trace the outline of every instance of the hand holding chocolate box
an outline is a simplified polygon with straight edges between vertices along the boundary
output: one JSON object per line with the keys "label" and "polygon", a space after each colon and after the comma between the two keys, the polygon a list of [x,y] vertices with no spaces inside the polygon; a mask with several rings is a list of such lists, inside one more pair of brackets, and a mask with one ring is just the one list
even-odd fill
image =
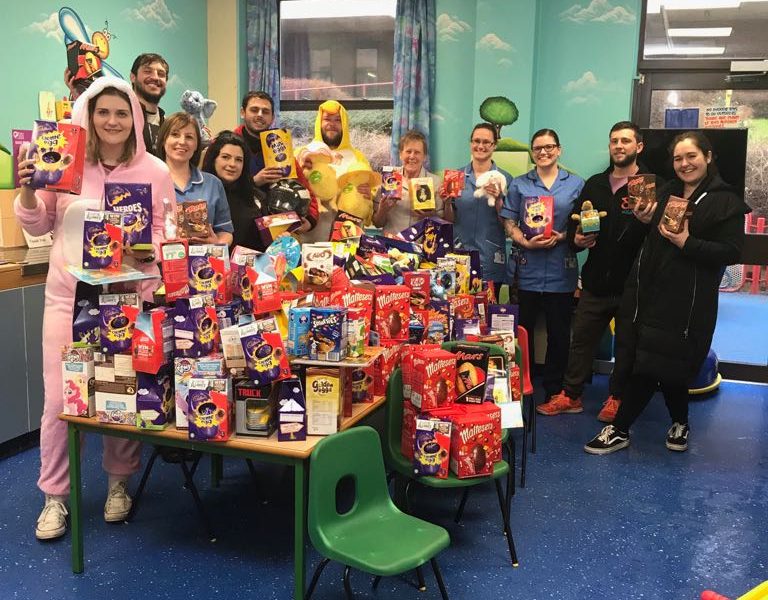
{"label": "hand holding chocolate box", "polygon": [[671,233],[679,233],[683,231],[685,222],[690,214],[688,211],[689,200],[675,196],[670,196],[666,205],[661,222],[665,229]]}

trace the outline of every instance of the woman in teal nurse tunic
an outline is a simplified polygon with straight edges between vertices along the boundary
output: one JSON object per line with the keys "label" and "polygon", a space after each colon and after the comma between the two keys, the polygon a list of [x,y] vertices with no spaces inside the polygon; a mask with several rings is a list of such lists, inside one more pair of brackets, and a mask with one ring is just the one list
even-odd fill
{"label": "woman in teal nurse tunic", "polygon": [[454,200],[446,200],[444,207],[444,218],[454,223],[454,242],[464,248],[479,251],[483,273],[483,279],[494,283],[497,294],[500,285],[506,281],[506,237],[499,213],[505,198],[500,187],[492,183],[486,189],[496,200],[493,206],[489,206],[486,196],[478,198],[474,197],[477,177],[490,170],[496,170],[506,178],[507,190],[511,189],[512,176],[504,170],[498,168],[491,158],[496,146],[497,136],[495,128],[490,123],[480,123],[473,128],[470,138],[471,162],[463,168],[465,175],[464,187],[460,196]]}
{"label": "woman in teal nurse tunic", "polygon": [[[525,174],[515,178],[501,213],[508,233],[515,243],[519,259],[518,267],[520,323],[529,333],[529,359],[531,365],[535,365],[533,334],[539,312],[544,311],[547,331],[547,348],[543,377],[545,399],[560,392],[568,357],[570,337],[570,324],[573,307],[573,295],[577,284],[578,264],[574,253],[565,238],[569,216],[584,184],[583,179],[559,167],[558,161],[561,151],[560,141],[556,132],[550,129],[541,129],[532,136],[531,147],[535,168]],[[552,235],[545,239],[542,234],[527,239],[517,225],[523,211],[522,204],[525,198],[548,196],[554,197],[554,207]]]}

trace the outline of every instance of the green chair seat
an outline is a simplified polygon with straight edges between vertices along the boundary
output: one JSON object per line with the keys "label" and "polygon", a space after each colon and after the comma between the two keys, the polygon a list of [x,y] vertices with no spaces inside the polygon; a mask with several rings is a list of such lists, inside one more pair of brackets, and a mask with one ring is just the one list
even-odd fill
{"label": "green chair seat", "polygon": [[[355,568],[376,576],[374,588],[380,577],[398,574],[415,568],[421,585],[423,578],[420,567],[427,562],[431,563],[443,600],[449,599],[435,558],[436,554],[450,545],[449,533],[443,528],[404,513],[397,508],[389,495],[379,435],[373,428],[364,426],[353,428],[324,438],[315,447],[310,459],[308,507],[308,532],[312,544],[324,558],[318,566],[309,587],[306,598],[310,598],[321,573],[331,559],[345,564],[344,586],[348,598],[352,598],[349,569]],[[353,488],[351,507],[341,514],[337,506],[337,497],[341,483]]]}
{"label": "green chair seat", "polygon": [[495,463],[493,472],[490,476],[458,479],[453,472],[449,472],[448,478],[442,479],[432,476],[415,476],[412,465],[402,454],[396,453],[389,462],[389,466],[400,474],[404,476],[412,478],[420,484],[425,486],[439,489],[472,487],[483,481],[507,476],[511,467],[506,461],[499,461]]}
{"label": "green chair seat", "polygon": [[447,530],[401,512],[395,508],[396,513],[389,510],[383,511],[368,511],[365,515],[364,529],[359,522],[353,521],[326,528],[323,533],[325,548],[323,554],[332,560],[375,575],[388,576],[399,574],[422,565],[451,544]]}

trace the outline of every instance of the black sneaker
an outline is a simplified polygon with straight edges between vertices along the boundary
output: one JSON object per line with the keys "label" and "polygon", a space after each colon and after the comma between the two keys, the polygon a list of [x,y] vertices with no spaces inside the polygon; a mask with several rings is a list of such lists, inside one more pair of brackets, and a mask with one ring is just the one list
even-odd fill
{"label": "black sneaker", "polygon": [[669,430],[668,429],[666,440],[666,446],[669,450],[681,452],[686,451],[688,446],[688,442],[689,428],[688,424],[683,424],[675,422]]}
{"label": "black sneaker", "polygon": [[602,429],[600,433],[584,446],[584,450],[588,453],[598,455],[608,454],[625,448],[629,446],[629,434],[621,432],[612,425],[607,425]]}

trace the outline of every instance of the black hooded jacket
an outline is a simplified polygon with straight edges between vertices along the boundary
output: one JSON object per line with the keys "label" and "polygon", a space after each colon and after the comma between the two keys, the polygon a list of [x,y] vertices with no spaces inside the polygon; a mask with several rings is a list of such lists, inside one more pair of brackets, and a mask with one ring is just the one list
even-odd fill
{"label": "black hooded jacket", "polygon": [[718,175],[706,177],[690,197],[689,237],[681,250],[659,233],[658,226],[670,195],[682,197],[683,183],[677,179],[670,182],[658,193],[658,205],[650,225],[650,229],[627,281],[617,322],[616,343],[630,345],[634,352],[633,372],[650,376],[659,381],[686,384],[696,375],[709,350],[717,317],[719,286],[724,267],[738,262],[744,242],[744,215],[752,211],[741,198]]}
{"label": "black hooded jacket", "polygon": [[[592,176],[586,181],[579,198],[574,205],[573,214],[579,215],[583,201],[590,200],[595,210],[607,212],[607,216],[601,219],[600,231],[595,246],[589,249],[589,255],[581,270],[581,287],[596,296],[622,296],[625,282],[649,228],[636,218],[626,203],[628,194],[626,183],[613,194],[608,176],[613,170],[612,166],[603,172]],[[570,219],[567,235],[574,250],[578,252],[585,249],[574,246],[573,242],[578,223]],[[647,168],[640,164],[638,173],[648,173]],[[661,183],[657,181],[657,190]]]}

